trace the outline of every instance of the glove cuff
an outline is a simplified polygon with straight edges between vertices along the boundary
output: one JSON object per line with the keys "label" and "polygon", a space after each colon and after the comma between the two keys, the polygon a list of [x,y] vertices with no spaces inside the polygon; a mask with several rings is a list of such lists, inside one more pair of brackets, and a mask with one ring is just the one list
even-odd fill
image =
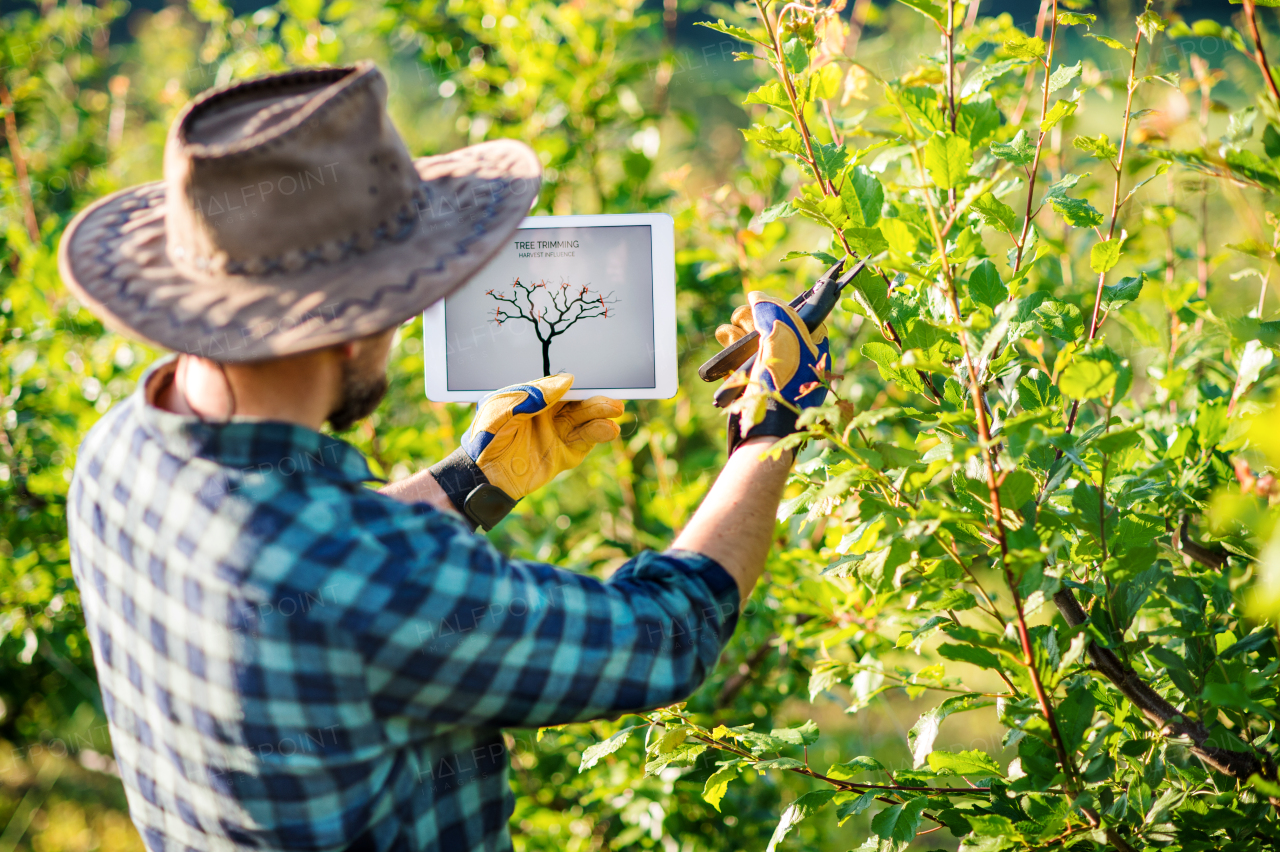
{"label": "glove cuff", "polygon": [[504,518],[518,502],[501,489],[491,484],[485,474],[460,446],[447,457],[428,469],[440,485],[458,512],[474,524],[488,531]]}
{"label": "glove cuff", "polygon": [[741,421],[740,415],[734,413],[729,416],[727,436],[728,440],[728,454],[732,455],[747,440],[758,437],[769,436],[781,438],[789,436],[797,431],[797,414],[784,406],[779,405],[776,400],[770,399],[767,404],[765,417],[761,422],[750,428],[745,436],[741,433],[740,425]]}

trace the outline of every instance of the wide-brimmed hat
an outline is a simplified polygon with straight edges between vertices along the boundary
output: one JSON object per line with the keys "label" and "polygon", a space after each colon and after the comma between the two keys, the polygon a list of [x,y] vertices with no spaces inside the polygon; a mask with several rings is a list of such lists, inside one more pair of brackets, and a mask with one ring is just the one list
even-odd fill
{"label": "wide-brimmed hat", "polygon": [[164,180],[129,188],[100,200],[76,216],[61,240],[58,265],[65,283],[109,327],[165,348],[228,362],[251,361],[299,353],[378,332],[400,323],[461,286],[500,249],[535,202],[540,186],[540,161],[529,147],[512,139],[487,142],[438,156],[412,159],[386,112],[387,83],[372,62],[351,67],[301,70],[236,84],[203,94],[182,110],[170,130],[165,149]]}

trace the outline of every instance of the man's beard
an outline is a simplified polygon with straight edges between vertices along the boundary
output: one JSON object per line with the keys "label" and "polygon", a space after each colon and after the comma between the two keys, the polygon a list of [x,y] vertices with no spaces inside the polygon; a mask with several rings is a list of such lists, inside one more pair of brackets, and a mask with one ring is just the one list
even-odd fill
{"label": "man's beard", "polygon": [[342,397],[337,407],[330,412],[327,419],[333,430],[337,432],[345,431],[357,422],[373,413],[388,391],[389,383],[385,370],[374,376],[367,375],[365,365],[349,361],[343,364],[342,381]]}

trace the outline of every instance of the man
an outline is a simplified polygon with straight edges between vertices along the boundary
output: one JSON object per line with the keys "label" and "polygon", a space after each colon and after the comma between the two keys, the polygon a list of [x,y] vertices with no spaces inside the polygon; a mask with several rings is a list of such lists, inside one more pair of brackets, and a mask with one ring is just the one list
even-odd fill
{"label": "man", "polygon": [[690,695],[712,668],[764,564],[790,459],[770,460],[761,452],[795,428],[796,410],[826,395],[814,387],[827,351],[821,332],[811,337],[788,308],[756,293],[726,340],[755,326],[763,343],[747,398],[771,395],[764,421],[731,435],[732,456],[698,512],[666,553],[643,553],[605,581],[548,566],[506,558],[474,530],[497,522],[518,499],[580,461],[593,444],[616,438],[620,404],[608,399],[560,402],[573,377],[556,375],[499,392],[481,404],[459,450],[435,467],[373,492],[365,460],[350,445],[319,431],[326,421],[340,431],[372,411],[385,391],[387,355],[397,326],[461,285],[507,240],[538,195],[538,160],[526,146],[506,140],[413,161],[386,115],[384,79],[370,63],[352,68],[305,70],[243,83],[199,97],[176,118],[166,147],[164,180],[111,195],[79,214],[62,239],[59,268],[71,289],[111,327],[180,353],[153,366],[136,391],[95,425],[81,449],[69,497],[71,551],[115,750],[134,820],[150,850],[508,850],[511,800],[501,728],[552,725],[662,706]]}

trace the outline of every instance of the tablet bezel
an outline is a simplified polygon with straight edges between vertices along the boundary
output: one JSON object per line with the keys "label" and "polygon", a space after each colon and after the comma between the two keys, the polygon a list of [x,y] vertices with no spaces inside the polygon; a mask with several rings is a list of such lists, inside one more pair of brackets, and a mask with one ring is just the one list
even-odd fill
{"label": "tablet bezel", "polygon": [[[568,400],[579,400],[599,395],[620,399],[668,399],[675,395],[678,388],[674,245],[674,223],[672,217],[663,213],[603,214],[526,217],[516,229],[592,227],[647,226],[651,227],[655,380],[654,388],[594,388],[587,390],[571,389],[564,398]],[[445,299],[441,299],[423,311],[423,344],[425,391],[428,400],[446,402],[475,402],[493,391],[479,390],[450,391],[448,387],[445,321]]]}

